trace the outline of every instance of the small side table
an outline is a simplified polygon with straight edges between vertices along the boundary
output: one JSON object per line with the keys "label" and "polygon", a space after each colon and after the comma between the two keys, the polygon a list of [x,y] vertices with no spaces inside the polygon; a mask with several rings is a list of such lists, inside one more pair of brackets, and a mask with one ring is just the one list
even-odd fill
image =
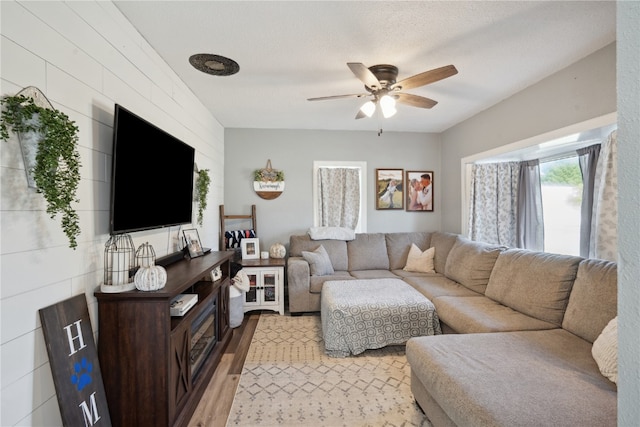
{"label": "small side table", "polygon": [[238,261],[249,278],[250,286],[250,290],[245,293],[244,302],[244,312],[256,310],[271,310],[279,312],[280,315],[284,315],[284,279],[285,259],[268,258],[264,259],[242,260]]}

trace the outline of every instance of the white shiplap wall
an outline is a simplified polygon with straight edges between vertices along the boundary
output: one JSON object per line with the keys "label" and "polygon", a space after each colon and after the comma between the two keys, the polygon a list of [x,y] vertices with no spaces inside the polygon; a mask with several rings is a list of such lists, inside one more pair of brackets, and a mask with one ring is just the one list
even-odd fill
{"label": "white shiplap wall", "polygon": [[[194,147],[198,166],[209,170],[212,181],[204,225],[199,232],[205,246],[217,248],[218,220],[217,206],[223,202],[224,129],[121,14],[111,2],[23,2],[1,1],[1,42],[0,96],[13,95],[26,86],[36,86],[42,90],[56,108],[67,114],[79,126],[79,148],[82,164],[78,208],[82,232],[77,250],[71,250],[57,220],[49,219],[42,196],[27,188],[23,164],[16,136],[7,142],[0,142],[1,203],[0,208],[1,235],[0,336],[1,388],[0,425],[62,425],[38,314],[39,309],[81,293],[86,295],[94,329],[97,330],[97,307],[93,292],[103,278],[103,252],[108,233],[113,104],[119,103]],[[132,234],[136,246],[147,241],[153,245],[158,257],[176,250],[179,227]]]}

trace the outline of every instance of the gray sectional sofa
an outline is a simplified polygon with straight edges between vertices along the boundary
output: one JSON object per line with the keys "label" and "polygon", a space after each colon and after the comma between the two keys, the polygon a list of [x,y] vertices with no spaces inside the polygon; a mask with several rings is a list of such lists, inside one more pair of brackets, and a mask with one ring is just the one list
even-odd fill
{"label": "gray sectional sofa", "polygon": [[[507,248],[470,241],[455,234],[439,232],[375,233],[357,234],[355,240],[311,240],[308,235],[291,236],[287,271],[290,313],[319,311],[322,286],[325,281],[392,277],[401,278],[432,301],[440,318],[443,335],[413,338],[407,342],[406,352],[411,368],[411,387],[415,398],[434,426],[616,426],[617,386],[602,374],[591,352],[593,343],[617,312],[617,269],[615,263],[592,259]],[[433,274],[403,271],[412,242],[422,249],[435,248]],[[327,250],[334,271],[331,275],[313,276],[301,251],[313,251],[321,245]]]}

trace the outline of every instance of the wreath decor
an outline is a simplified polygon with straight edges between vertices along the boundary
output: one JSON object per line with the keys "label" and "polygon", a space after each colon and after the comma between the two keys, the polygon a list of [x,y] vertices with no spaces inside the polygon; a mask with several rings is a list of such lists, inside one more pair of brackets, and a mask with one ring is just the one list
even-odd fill
{"label": "wreath decor", "polygon": [[273,169],[270,158],[267,162],[266,167],[262,169],[258,169],[254,171],[254,190],[259,197],[269,200],[274,199],[280,196],[284,189],[285,183],[284,181],[285,177],[283,171]]}

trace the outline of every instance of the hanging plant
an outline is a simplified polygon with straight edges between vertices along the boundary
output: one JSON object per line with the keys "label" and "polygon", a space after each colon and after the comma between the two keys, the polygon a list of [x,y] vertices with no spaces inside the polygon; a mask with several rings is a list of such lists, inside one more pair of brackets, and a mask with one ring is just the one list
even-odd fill
{"label": "hanging plant", "polygon": [[78,214],[72,206],[72,202],[77,202],[76,193],[80,179],[80,163],[77,149],[78,129],[67,115],[57,110],[36,105],[33,98],[19,95],[13,96],[5,96],[0,101],[3,108],[0,117],[0,137],[7,142],[9,138],[9,127],[18,135],[35,134],[37,138],[37,153],[35,157],[35,167],[26,166],[33,175],[37,191],[43,195],[47,203],[46,211],[53,219],[57,214],[61,214],[61,226],[69,241],[69,247],[75,249],[80,231]]}
{"label": "hanging plant", "polygon": [[210,178],[208,174],[208,169],[198,171],[196,182],[196,193],[198,204],[198,213],[197,220],[198,224],[202,226],[203,222],[203,213],[207,206],[207,196],[209,189],[210,182]]}

